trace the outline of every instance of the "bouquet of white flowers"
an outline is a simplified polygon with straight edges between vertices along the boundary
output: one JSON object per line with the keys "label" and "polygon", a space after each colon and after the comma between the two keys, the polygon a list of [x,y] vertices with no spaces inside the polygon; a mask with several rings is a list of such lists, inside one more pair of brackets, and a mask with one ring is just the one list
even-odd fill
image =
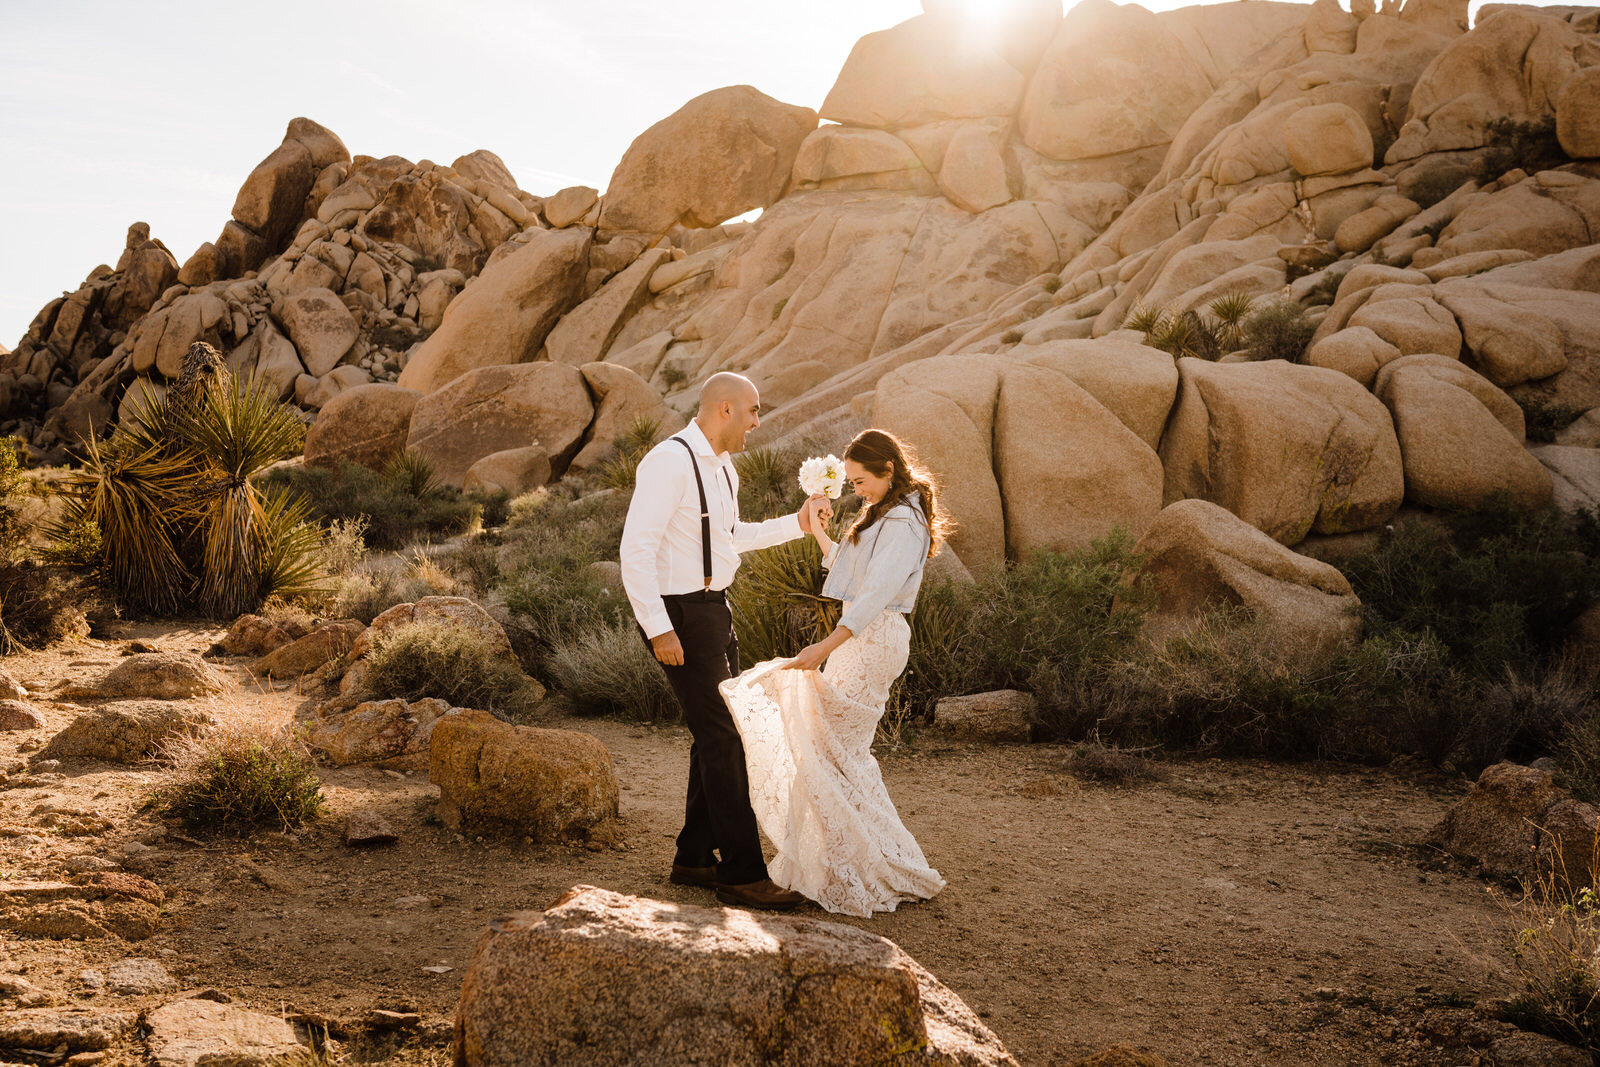
{"label": "bouquet of white flowers", "polygon": [[799,485],[808,496],[823,495],[830,499],[838,499],[842,491],[845,478],[842,462],[838,457],[830,454],[824,457],[813,457],[804,461],[799,467]]}

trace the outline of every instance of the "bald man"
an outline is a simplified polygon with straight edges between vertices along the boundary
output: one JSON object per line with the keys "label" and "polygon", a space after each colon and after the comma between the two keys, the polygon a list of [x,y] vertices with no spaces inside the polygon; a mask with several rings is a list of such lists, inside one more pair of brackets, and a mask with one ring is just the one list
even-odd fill
{"label": "bald man", "polygon": [[825,499],[815,497],[796,513],[757,523],[741,522],[738,513],[738,475],[731,456],[744,450],[747,435],[759,426],[760,401],[756,386],[744,376],[723,372],[703,383],[697,417],[680,433],[658,444],[640,463],[621,544],[622,578],[639,627],[675,692],[692,735],[685,821],[677,841],[670,882],[711,888],[724,903],[785,911],[805,899],[769,881],[748,792],[748,779],[741,737],[717,688],[719,683],[739,672],[738,650],[725,593],[739,565],[739,554],[807,535]]}

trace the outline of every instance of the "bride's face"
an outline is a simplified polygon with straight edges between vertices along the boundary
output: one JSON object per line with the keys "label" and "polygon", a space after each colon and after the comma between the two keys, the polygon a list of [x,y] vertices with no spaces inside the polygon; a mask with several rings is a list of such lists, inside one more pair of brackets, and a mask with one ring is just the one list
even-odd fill
{"label": "bride's face", "polygon": [[891,484],[892,466],[885,476],[874,475],[862,465],[847,458],[843,465],[846,478],[855,493],[866,501],[868,505],[874,504],[881,500]]}

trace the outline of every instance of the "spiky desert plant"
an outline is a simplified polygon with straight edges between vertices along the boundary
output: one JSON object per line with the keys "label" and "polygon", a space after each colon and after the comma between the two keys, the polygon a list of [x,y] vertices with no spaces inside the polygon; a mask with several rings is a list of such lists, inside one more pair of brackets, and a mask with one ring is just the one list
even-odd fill
{"label": "spiky desert plant", "polygon": [[312,581],[317,530],[306,523],[306,505],[285,495],[264,493],[251,479],[271,464],[298,453],[305,430],[293,412],[263,390],[236,383],[213,348],[198,342],[186,357],[183,375],[164,398],[146,395],[138,418],[118,427],[107,442],[88,441],[82,468],[66,484],[67,505],[51,533],[58,542],[91,524],[101,532],[101,552],[95,564],[103,581],[129,609],[165,614],[192,604],[209,615],[229,618],[254,608],[266,594],[302,590]]}
{"label": "spiky desert plant", "polygon": [[433,464],[421,453],[411,448],[394,455],[386,464],[381,474],[384,479],[417,500],[431,499],[441,494],[443,486],[436,477]]}
{"label": "spiky desert plant", "polygon": [[1159,334],[1165,329],[1171,317],[1166,308],[1137,305],[1124,320],[1123,328],[1134,330],[1147,334]]}
{"label": "spiky desert plant", "polygon": [[634,417],[625,431],[614,440],[612,453],[600,464],[597,472],[600,483],[607,488],[631,491],[635,484],[637,466],[654,445],[660,434],[660,420],[643,415]]}
{"label": "spiky desert plant", "polygon": [[1215,332],[1220,346],[1224,352],[1231,352],[1244,347],[1245,341],[1244,323],[1253,309],[1254,299],[1244,291],[1232,291],[1210,302],[1208,310],[1216,323]]}

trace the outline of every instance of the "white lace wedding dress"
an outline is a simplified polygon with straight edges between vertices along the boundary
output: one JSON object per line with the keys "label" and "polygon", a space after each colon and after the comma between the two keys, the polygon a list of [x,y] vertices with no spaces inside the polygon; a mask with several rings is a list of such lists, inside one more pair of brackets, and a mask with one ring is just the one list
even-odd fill
{"label": "white lace wedding dress", "polygon": [[910,629],[900,613],[885,612],[831,654],[822,672],[779,669],[785,660],[768,660],[721,684],[721,690],[744,741],[753,810],[777,854],[768,866],[771,880],[811,898],[828,911],[862,917],[895,909],[900,901],[931,898],[946,885],[897,815],[870,747],[892,685],[907,663]]}

